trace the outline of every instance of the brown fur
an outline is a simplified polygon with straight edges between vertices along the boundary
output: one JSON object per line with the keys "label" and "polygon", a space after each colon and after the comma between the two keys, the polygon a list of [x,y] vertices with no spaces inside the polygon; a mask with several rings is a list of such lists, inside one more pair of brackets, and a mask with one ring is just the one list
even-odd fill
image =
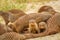
{"label": "brown fur", "polygon": [[49,12],[49,13],[54,15],[56,12],[51,6],[44,6],[40,7],[40,9],[38,11],[38,13],[45,12]]}
{"label": "brown fur", "polygon": [[0,14],[4,19],[7,25],[9,22],[13,22],[20,17],[26,14],[21,10],[16,9],[12,9],[7,12],[6,10],[6,12],[2,11],[0,11]]}
{"label": "brown fur", "polygon": [[0,40],[25,40],[25,36],[24,35],[13,32],[8,32],[10,33],[5,33],[2,35],[0,35]]}
{"label": "brown fur", "polygon": [[7,27],[7,32],[13,32],[13,30],[9,27]]}
{"label": "brown fur", "polygon": [[48,26],[47,29],[49,34],[51,34],[55,33],[60,32],[60,14],[58,13],[57,13],[47,21]]}
{"label": "brown fur", "polygon": [[38,37],[45,36],[53,34],[60,32],[60,14],[56,13],[58,14],[56,14],[50,18],[47,22],[47,26],[45,31],[41,33],[37,34],[28,34],[30,35],[24,34],[27,35],[26,38],[31,38]]}
{"label": "brown fur", "polygon": [[4,24],[0,23],[0,35],[5,33],[8,32],[13,32],[13,30],[9,27],[8,27]]}
{"label": "brown fur", "polygon": [[10,28],[16,29],[17,32],[21,32],[27,25],[28,27],[29,20],[33,19],[36,20],[37,23],[41,21],[45,21],[49,19],[52,15],[50,14],[43,14],[31,13],[33,14],[28,14],[21,17],[17,20],[8,26],[12,27]]}
{"label": "brown fur", "polygon": [[41,33],[45,31],[46,30],[47,24],[46,22],[40,22],[39,24],[39,28]]}
{"label": "brown fur", "polygon": [[8,31],[7,30],[7,29],[5,25],[1,23],[0,24],[0,35]]}
{"label": "brown fur", "polygon": [[7,25],[9,22],[9,18],[8,20],[9,16],[9,12],[0,11],[0,15],[2,16],[6,23]]}
{"label": "brown fur", "polygon": [[29,31],[28,29],[29,33],[40,33],[40,31],[37,24],[35,20],[31,19],[33,20],[29,20]]}
{"label": "brown fur", "polygon": [[16,9],[12,9],[8,11],[12,13],[10,14],[9,15],[9,21],[12,22],[13,22],[20,17],[26,15],[22,10]]}
{"label": "brown fur", "polygon": [[7,11],[11,12],[13,14],[18,14],[16,13],[20,14],[21,12],[21,16],[26,14],[21,10],[19,9],[12,9]]}

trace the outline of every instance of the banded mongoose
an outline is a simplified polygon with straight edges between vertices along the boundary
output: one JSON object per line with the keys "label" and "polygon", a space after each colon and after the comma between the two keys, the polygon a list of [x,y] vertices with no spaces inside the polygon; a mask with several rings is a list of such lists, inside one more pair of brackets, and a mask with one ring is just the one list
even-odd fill
{"label": "banded mongoose", "polygon": [[45,5],[41,7],[40,7],[38,11],[38,13],[44,12],[48,12],[53,15],[56,13],[56,12],[53,7]]}
{"label": "banded mongoose", "polygon": [[58,13],[56,13],[56,14],[49,19],[48,18],[46,30],[45,31],[38,34],[28,34],[30,35],[25,34],[29,37],[26,38],[29,38],[34,37],[32,38],[37,37],[39,37],[46,36],[58,33],[60,32],[60,14]]}
{"label": "banded mongoose", "polygon": [[40,33],[44,32],[46,30],[47,24],[46,22],[40,22],[39,25]]}
{"label": "banded mongoose", "polygon": [[29,33],[40,33],[40,31],[38,25],[34,19],[30,19],[32,20],[29,20],[29,28],[28,29]]}
{"label": "banded mongoose", "polygon": [[11,14],[9,14],[9,21],[12,22],[16,21],[19,17],[26,15],[26,13],[19,9],[12,9],[7,11],[11,12]]}
{"label": "banded mongoose", "polygon": [[8,11],[0,11],[0,14],[4,19],[6,23],[6,25],[10,22],[14,22],[16,20],[20,17],[25,15],[25,13],[21,10],[16,9],[12,9]]}
{"label": "banded mongoose", "polygon": [[24,28],[24,27],[28,26],[29,22],[29,20],[33,19],[36,20],[37,24],[39,22],[48,20],[52,15],[50,14],[42,14],[38,13],[40,14],[34,13],[30,14],[28,14],[21,17],[14,22],[9,25],[7,26],[9,26],[13,29],[16,29],[16,32],[21,32]]}
{"label": "banded mongoose", "polygon": [[7,32],[13,32],[13,30],[9,27],[8,27],[4,24],[0,23],[0,35],[1,35]]}

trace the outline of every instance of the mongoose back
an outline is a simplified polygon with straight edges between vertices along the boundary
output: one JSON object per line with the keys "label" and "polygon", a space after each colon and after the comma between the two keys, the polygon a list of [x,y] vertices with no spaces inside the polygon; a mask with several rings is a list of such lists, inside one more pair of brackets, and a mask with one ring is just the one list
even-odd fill
{"label": "mongoose back", "polygon": [[50,18],[47,22],[48,26],[47,28],[48,32],[46,33],[52,34],[60,32],[60,14],[58,13],[55,14],[55,15]]}

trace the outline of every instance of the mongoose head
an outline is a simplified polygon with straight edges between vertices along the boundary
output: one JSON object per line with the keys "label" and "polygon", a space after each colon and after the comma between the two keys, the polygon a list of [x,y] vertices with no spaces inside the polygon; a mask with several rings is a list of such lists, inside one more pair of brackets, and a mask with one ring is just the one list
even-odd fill
{"label": "mongoose head", "polygon": [[51,6],[42,6],[38,11],[38,13],[43,12],[49,12],[53,14],[56,12]]}

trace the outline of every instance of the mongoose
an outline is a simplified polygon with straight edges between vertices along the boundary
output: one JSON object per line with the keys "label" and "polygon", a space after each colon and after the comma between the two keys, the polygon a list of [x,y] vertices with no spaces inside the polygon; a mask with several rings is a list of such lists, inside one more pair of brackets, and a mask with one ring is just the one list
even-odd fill
{"label": "mongoose", "polygon": [[28,26],[29,22],[29,20],[33,19],[36,20],[37,24],[39,22],[48,20],[52,15],[50,14],[42,14],[38,13],[40,14],[34,13],[30,14],[28,14],[21,17],[14,22],[9,25],[7,25],[14,29],[16,29],[17,32],[21,32],[22,31],[24,27]]}
{"label": "mongoose", "polygon": [[45,6],[40,7],[38,11],[38,13],[44,12],[48,12],[53,15],[57,12],[53,9],[53,7],[45,5]]}
{"label": "mongoose", "polygon": [[8,22],[9,24],[9,18],[8,20],[9,16],[9,13],[11,12],[8,12],[0,11],[0,14],[3,18],[7,26]]}
{"label": "mongoose", "polygon": [[53,34],[59,32],[60,32],[60,13],[56,13],[55,15],[50,18],[47,22],[48,27],[47,28],[48,32],[46,33],[51,34]]}
{"label": "mongoose", "polygon": [[4,19],[6,23],[6,25],[10,22],[14,22],[16,20],[20,17],[26,14],[21,10],[16,9],[12,9],[8,11],[0,11],[0,14]]}
{"label": "mongoose", "polygon": [[30,35],[25,34],[29,37],[26,38],[29,38],[34,37],[32,38],[37,37],[39,37],[46,36],[58,33],[60,32],[60,14],[58,13],[55,14],[55,15],[48,19],[47,24],[46,30],[45,31],[38,34],[28,34]]}
{"label": "mongoose", "polygon": [[13,30],[5,25],[5,24],[0,23],[0,35],[5,33],[8,32],[13,32]]}
{"label": "mongoose", "polygon": [[9,20],[10,22],[14,22],[16,20],[20,17],[26,15],[26,13],[21,10],[17,9],[12,9],[7,11],[11,12],[11,14],[9,14]]}
{"label": "mongoose", "polygon": [[[60,14],[55,14],[55,15],[48,19],[47,24],[46,30],[44,32],[37,34],[24,34],[24,35],[26,39],[31,38],[39,37],[44,36],[45,36],[56,33],[60,32]],[[15,35],[16,35],[16,34],[15,33]],[[17,37],[16,36],[16,38],[17,38]]]}
{"label": "mongoose", "polygon": [[30,21],[29,19],[29,28],[28,29],[29,33],[40,33],[40,31],[38,25],[35,20],[31,19]]}
{"label": "mongoose", "polygon": [[5,33],[6,31],[7,33],[7,29],[4,24],[0,23],[0,35]]}
{"label": "mongoose", "polygon": [[45,22],[40,22],[39,25],[40,33],[45,31],[47,26],[47,23]]}

